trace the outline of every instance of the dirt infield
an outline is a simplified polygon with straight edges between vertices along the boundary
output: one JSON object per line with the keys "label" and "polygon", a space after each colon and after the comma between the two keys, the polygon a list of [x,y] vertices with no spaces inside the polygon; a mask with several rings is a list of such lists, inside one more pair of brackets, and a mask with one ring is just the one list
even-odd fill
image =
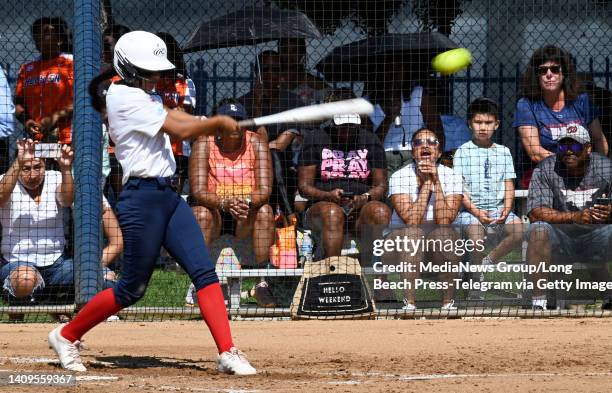
{"label": "dirt infield", "polygon": [[[485,320],[435,320],[319,321],[297,322],[283,321],[231,322],[237,343],[248,355],[260,373],[251,379],[219,375],[215,372],[214,345],[204,325],[198,321],[146,323],[121,322],[103,324],[84,337],[89,348],[82,355],[90,371],[85,375],[91,380],[79,380],[77,387],[56,388],[25,386],[17,388],[0,385],[0,391],[23,392],[39,392],[43,391],[123,393],[149,391],[214,392],[322,392],[326,391],[361,392],[612,392],[612,319]],[[52,325],[17,325],[1,324],[0,329],[0,370],[60,373],[51,350],[47,348],[46,335]]]}

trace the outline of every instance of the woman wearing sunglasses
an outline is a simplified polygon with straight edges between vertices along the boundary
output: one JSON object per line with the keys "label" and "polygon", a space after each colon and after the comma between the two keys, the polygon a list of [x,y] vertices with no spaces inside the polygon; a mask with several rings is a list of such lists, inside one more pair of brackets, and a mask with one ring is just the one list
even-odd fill
{"label": "woman wearing sunglasses", "polygon": [[[391,219],[390,228],[394,229],[387,238],[399,244],[412,241],[430,245],[409,250],[401,247],[396,248],[394,252],[387,254],[385,262],[389,264],[404,262],[420,267],[422,262],[431,262],[435,265],[457,265],[463,252],[448,248],[442,249],[434,244],[456,242],[458,235],[450,225],[456,219],[463,197],[463,184],[462,177],[451,169],[440,164],[440,142],[433,131],[423,127],[414,133],[411,142],[414,162],[400,169],[392,175],[389,184],[389,196],[394,211]],[[457,278],[454,272],[440,270],[439,277],[440,281],[426,288],[442,290],[442,310],[455,310],[453,298],[454,292],[453,279]],[[416,281],[424,273],[437,271],[433,268],[426,271],[417,268],[402,274],[403,281],[411,286],[404,286],[404,310],[411,311],[416,310]]]}
{"label": "woman wearing sunglasses", "polygon": [[580,125],[588,129],[591,135],[593,151],[606,155],[608,150],[608,144],[602,132],[600,121],[588,94],[580,91],[581,84],[576,75],[575,65],[568,52],[555,46],[549,45],[538,49],[534,52],[522,77],[521,88],[522,99],[518,100],[513,127],[517,127],[526,156],[524,154],[520,166],[523,173],[520,185],[523,189],[528,187],[534,167],[545,158],[554,154],[557,150],[559,136],[568,127]]}

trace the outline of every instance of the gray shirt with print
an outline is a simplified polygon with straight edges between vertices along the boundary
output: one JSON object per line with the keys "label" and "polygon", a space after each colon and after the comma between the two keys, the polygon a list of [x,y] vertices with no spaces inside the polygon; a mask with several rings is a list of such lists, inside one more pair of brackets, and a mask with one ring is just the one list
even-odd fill
{"label": "gray shirt with print", "polygon": [[[550,156],[541,162],[535,170],[530,183],[527,204],[527,212],[539,207],[548,207],[562,212],[577,211],[592,207],[596,199],[603,196],[612,197],[612,161],[608,158],[597,153],[592,153],[585,173],[583,177],[575,177],[568,174],[565,166],[562,161],[558,160],[557,155]],[[572,224],[563,226],[563,230],[568,234],[579,235],[593,230],[595,226]]]}

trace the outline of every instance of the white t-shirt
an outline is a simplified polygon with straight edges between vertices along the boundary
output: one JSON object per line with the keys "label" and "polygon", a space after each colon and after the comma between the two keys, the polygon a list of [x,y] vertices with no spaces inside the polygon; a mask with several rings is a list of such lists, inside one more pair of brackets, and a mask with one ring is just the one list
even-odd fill
{"label": "white t-shirt", "polygon": [[[60,172],[54,171],[46,171],[42,192],[40,198],[40,203],[35,203],[22,184],[18,181],[8,201],[4,207],[0,207],[0,222],[2,229],[1,251],[4,258],[10,262],[30,262],[39,267],[49,266],[63,254],[65,243],[63,208],[57,199],[57,190],[61,183],[62,177]],[[0,174],[0,179],[5,176]]]}
{"label": "white t-shirt", "polygon": [[[383,144],[385,151],[395,151],[412,150],[411,139],[415,131],[421,128],[425,125],[421,109],[423,90],[422,86],[415,86],[411,92],[409,100],[405,100],[402,92],[402,97],[399,121],[400,125],[393,122],[389,125]],[[370,115],[373,125],[374,130],[377,130],[384,120],[387,115],[379,104],[375,104],[374,109],[374,113]]]}
{"label": "white t-shirt", "polygon": [[[418,197],[418,181],[415,169],[415,164],[413,163],[395,172],[391,177],[389,184],[389,197],[396,194],[409,194],[412,202],[416,201]],[[446,196],[454,194],[463,194],[463,190],[462,177],[451,169],[438,163],[437,168],[438,174],[444,195]],[[432,193],[425,212],[424,222],[433,222],[434,216],[435,194]],[[390,224],[390,228],[401,228],[407,226],[400,217],[394,209]]]}
{"label": "white t-shirt", "polygon": [[141,89],[131,87],[121,84],[113,84],[109,87],[106,98],[110,138],[115,142],[115,154],[123,169],[123,184],[125,184],[130,176],[143,178],[162,177],[172,176],[175,172],[176,164],[174,159],[169,136],[160,130],[167,115],[160,96],[148,94]]}

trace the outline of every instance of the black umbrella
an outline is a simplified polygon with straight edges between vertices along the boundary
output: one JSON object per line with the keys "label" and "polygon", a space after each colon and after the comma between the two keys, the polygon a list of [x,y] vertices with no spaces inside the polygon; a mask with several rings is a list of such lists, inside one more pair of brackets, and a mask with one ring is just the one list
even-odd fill
{"label": "black umbrella", "polygon": [[436,32],[430,33],[390,34],[371,37],[335,48],[317,64],[316,68],[324,74],[327,81],[362,81],[370,79],[372,75],[383,73],[382,64],[390,62],[400,62],[422,73],[431,70],[429,63],[436,54],[459,47],[446,36]]}
{"label": "black umbrella", "polygon": [[184,48],[184,52],[190,52],[220,48],[248,45],[285,38],[322,38],[321,33],[311,20],[304,14],[297,11],[265,7],[251,7],[230,13],[211,21],[202,22],[190,38]]}

